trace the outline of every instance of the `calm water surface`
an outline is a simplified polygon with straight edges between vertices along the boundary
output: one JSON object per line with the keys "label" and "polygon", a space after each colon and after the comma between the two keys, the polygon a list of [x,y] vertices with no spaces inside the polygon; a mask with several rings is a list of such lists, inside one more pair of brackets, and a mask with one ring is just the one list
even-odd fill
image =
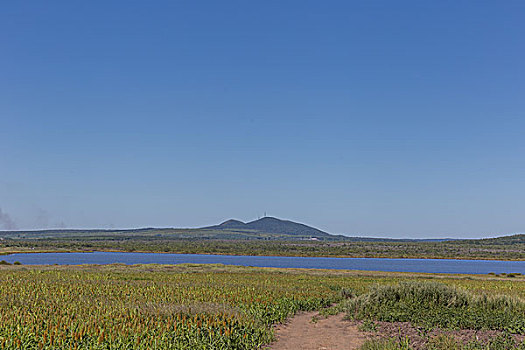
{"label": "calm water surface", "polygon": [[92,253],[37,253],[15,254],[1,256],[0,260],[11,262],[19,261],[23,264],[57,264],[61,265],[72,264],[110,264],[114,263],[135,264],[145,264],[149,263],[168,264],[194,263],[199,264],[219,264],[263,267],[296,268],[342,269],[357,270],[439,273],[486,274],[490,272],[499,273],[504,273],[516,272],[525,274],[525,261],[462,260],[432,259],[394,259],[372,258],[337,258],[246,256],[182,254],[136,253],[108,252],[94,252]]}

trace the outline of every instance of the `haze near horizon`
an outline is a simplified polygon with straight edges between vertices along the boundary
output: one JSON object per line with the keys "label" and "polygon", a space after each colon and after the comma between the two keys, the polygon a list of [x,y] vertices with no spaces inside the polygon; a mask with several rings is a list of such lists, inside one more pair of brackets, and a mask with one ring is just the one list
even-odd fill
{"label": "haze near horizon", "polygon": [[91,2],[81,3],[27,1],[4,4],[0,17],[0,39],[3,45],[0,66],[0,229],[182,227],[206,227],[233,218],[246,222],[267,214],[307,224],[333,234],[402,238],[478,238],[525,232],[525,189],[525,46],[523,41],[525,4],[521,1],[464,3],[452,2],[295,2]]}

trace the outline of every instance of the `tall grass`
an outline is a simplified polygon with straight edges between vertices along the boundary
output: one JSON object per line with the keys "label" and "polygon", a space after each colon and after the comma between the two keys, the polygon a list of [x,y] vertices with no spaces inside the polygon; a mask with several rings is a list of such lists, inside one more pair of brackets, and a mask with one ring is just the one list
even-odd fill
{"label": "tall grass", "polygon": [[168,269],[156,272],[147,266],[135,272],[135,267],[113,267],[109,266],[93,268],[67,267],[37,267],[19,268],[13,266],[0,269],[0,349],[74,349],[78,350],[127,349],[147,350],[184,349],[248,350],[260,347],[272,340],[272,324],[281,322],[299,310],[315,310],[339,301],[338,291],[345,281],[323,276],[305,276],[297,274],[278,274],[255,269],[247,273],[200,271],[201,266],[191,267],[174,272]]}
{"label": "tall grass", "polygon": [[458,329],[484,329],[501,330],[519,334],[525,334],[525,302],[519,298],[503,295],[476,295],[456,287],[434,282],[414,282],[410,281],[392,285],[372,286],[369,292],[348,300],[344,307],[349,318],[356,319],[370,319],[391,322],[410,322],[415,325],[430,328],[436,327]]}

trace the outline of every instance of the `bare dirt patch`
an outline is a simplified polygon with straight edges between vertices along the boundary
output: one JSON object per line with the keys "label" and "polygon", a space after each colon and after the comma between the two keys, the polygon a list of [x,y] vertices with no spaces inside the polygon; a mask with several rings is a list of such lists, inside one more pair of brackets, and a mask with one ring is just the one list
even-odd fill
{"label": "bare dirt patch", "polygon": [[308,313],[302,313],[297,315],[284,324],[276,326],[275,332],[276,338],[275,342],[264,348],[270,350],[352,350],[359,349],[367,338],[367,334],[358,330],[356,323],[344,320],[344,313],[326,318],[319,316],[318,312],[310,312]]}

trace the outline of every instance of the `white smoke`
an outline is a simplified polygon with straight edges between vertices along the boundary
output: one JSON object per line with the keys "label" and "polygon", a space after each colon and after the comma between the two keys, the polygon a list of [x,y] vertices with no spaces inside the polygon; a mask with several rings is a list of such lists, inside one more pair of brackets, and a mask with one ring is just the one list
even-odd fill
{"label": "white smoke", "polygon": [[4,229],[5,230],[16,230],[17,228],[17,226],[15,222],[10,216],[9,214],[2,211],[1,207],[0,206],[0,228]]}

